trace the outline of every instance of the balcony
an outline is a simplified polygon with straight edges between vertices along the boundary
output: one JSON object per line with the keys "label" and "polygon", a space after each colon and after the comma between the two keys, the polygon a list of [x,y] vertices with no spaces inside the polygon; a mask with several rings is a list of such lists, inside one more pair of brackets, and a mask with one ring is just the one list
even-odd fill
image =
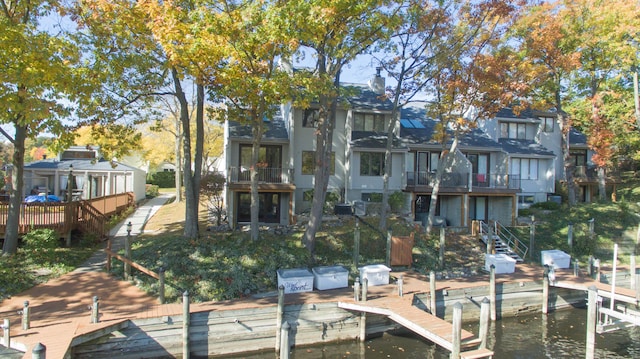
{"label": "balcony", "polygon": [[521,182],[520,179],[520,175],[514,174],[509,175],[503,174],[490,174],[472,173],[472,188],[503,189],[520,189]]}
{"label": "balcony", "polygon": [[[436,174],[435,172],[430,172],[419,171],[415,172],[406,172],[407,184],[407,188],[410,189],[418,187],[430,187],[432,188],[435,182]],[[444,173],[440,183],[440,187],[451,188],[459,188],[464,189],[468,187],[468,173],[451,173]]]}
{"label": "balcony", "polygon": [[[258,183],[275,184],[293,184],[293,169],[261,167],[257,169]],[[251,181],[250,170],[246,168],[230,167],[228,175],[228,179],[229,183],[250,183]]]}

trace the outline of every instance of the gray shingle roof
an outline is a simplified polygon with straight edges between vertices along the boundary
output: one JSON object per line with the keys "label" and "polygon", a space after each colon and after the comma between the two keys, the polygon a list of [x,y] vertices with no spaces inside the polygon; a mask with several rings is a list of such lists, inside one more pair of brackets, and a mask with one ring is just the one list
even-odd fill
{"label": "gray shingle roof", "polygon": [[[68,171],[72,164],[74,171],[120,171],[131,171],[136,170],[136,168],[117,162],[113,162],[102,159],[98,160],[94,163],[90,160],[85,159],[79,160],[64,160],[46,159],[25,164],[24,168],[33,170],[44,169]],[[115,165],[115,168],[111,165]]]}
{"label": "gray shingle roof", "polygon": [[[278,110],[270,120],[264,122],[265,130],[266,130],[262,139],[281,140],[288,140],[288,132],[285,126],[284,120],[280,111]],[[229,136],[232,138],[241,138],[252,139],[252,125],[244,125],[235,121],[229,121]]]}
{"label": "gray shingle roof", "polygon": [[543,146],[530,140],[514,139],[510,139],[502,138],[498,140],[506,152],[512,155],[523,155],[543,157],[555,157],[554,153]]}
{"label": "gray shingle roof", "polygon": [[389,112],[393,110],[393,103],[388,99],[386,95],[380,95],[371,90],[368,85],[356,84],[342,84],[342,89],[347,92],[347,96],[342,96],[342,101],[347,101],[354,110],[365,110],[384,111]]}
{"label": "gray shingle roof", "polygon": [[[386,148],[387,140],[388,137],[386,133],[373,132],[365,131],[352,131],[351,136],[351,143],[354,148],[384,149]],[[401,140],[394,136],[393,143],[393,149],[406,149],[405,144]]]}
{"label": "gray shingle roof", "polygon": [[[424,128],[408,128],[401,126],[401,137],[410,145],[416,145],[427,146],[431,145],[438,146],[440,145],[432,139],[435,128],[438,121],[427,117],[426,110],[418,107],[408,107],[402,109],[401,116],[401,120],[410,120],[419,121]],[[479,148],[487,150],[500,151],[502,147],[482,131],[478,129],[473,129],[468,132],[463,134],[459,138],[459,145],[462,150],[466,149]]]}
{"label": "gray shingle roof", "polygon": [[504,107],[497,112],[495,116],[497,118],[510,118],[514,119],[537,118],[540,116],[556,116],[555,112],[536,110],[530,108],[522,109],[517,116],[512,107]]}

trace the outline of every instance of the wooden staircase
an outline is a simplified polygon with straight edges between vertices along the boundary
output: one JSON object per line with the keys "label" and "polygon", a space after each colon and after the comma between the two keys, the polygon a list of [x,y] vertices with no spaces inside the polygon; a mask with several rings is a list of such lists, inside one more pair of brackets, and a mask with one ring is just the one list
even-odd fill
{"label": "wooden staircase", "polygon": [[505,227],[495,220],[491,223],[487,223],[481,220],[480,231],[480,240],[486,245],[490,239],[494,242],[495,254],[505,254],[516,260],[519,263],[523,262],[528,252],[528,248],[522,240],[521,240]]}

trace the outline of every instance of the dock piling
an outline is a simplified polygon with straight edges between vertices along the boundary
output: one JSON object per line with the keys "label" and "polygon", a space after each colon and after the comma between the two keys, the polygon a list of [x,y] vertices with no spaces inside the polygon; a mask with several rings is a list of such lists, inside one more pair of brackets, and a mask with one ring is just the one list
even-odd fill
{"label": "dock piling", "polygon": [[189,359],[190,357],[189,337],[190,315],[190,302],[188,290],[183,293],[183,331],[182,335],[183,339],[182,352],[183,352],[182,359]]}
{"label": "dock piling", "polygon": [[450,356],[451,359],[456,359],[460,358],[461,337],[462,325],[462,310],[463,306],[460,302],[456,302],[453,306],[453,311],[452,344],[452,350]]}
{"label": "dock piling", "polygon": [[495,265],[491,263],[490,270],[490,300],[490,317],[492,321],[496,321],[497,317],[496,308],[496,293],[495,270]]}
{"label": "dock piling", "polygon": [[402,297],[403,295],[403,275],[401,274],[398,280],[398,296]]}
{"label": "dock piling", "polygon": [[595,358],[595,341],[597,313],[597,288],[594,286],[590,286],[588,289],[588,302],[586,343],[586,352],[585,359],[591,359]]}
{"label": "dock piling", "polygon": [[286,321],[285,321],[281,329],[281,342],[280,349],[281,347],[279,358],[282,359],[289,359],[290,355],[290,344],[289,340],[290,324]]}
{"label": "dock piling", "polygon": [[91,322],[92,324],[99,323],[99,300],[98,296],[93,296],[93,302],[91,308]]}
{"label": "dock piling", "polygon": [[485,297],[481,303],[480,319],[479,330],[479,337],[481,341],[480,348],[487,348],[488,342],[489,323],[490,315],[490,303],[489,299]]}
{"label": "dock piling", "polygon": [[430,287],[430,310],[432,315],[436,315],[436,282],[435,273],[434,271],[430,271],[430,283],[429,281]]}
{"label": "dock piling", "polygon": [[541,310],[543,314],[548,314],[548,308],[549,286],[549,266],[545,264],[544,268],[542,292],[542,308]]}
{"label": "dock piling", "polygon": [[46,346],[39,342],[34,346],[32,350],[32,354],[31,358],[34,359],[46,359]]}
{"label": "dock piling", "polygon": [[165,268],[161,265],[158,270],[159,282],[159,290],[158,288],[159,296],[159,301],[160,305],[165,303]]}
{"label": "dock piling", "polygon": [[359,302],[360,300],[360,293],[361,287],[359,278],[356,278],[354,284],[354,300],[355,302]]}
{"label": "dock piling", "polygon": [[277,318],[276,319],[276,340],[275,347],[276,353],[280,352],[281,338],[281,331],[283,319],[284,309],[284,285],[279,285],[278,290]]}
{"label": "dock piling", "polygon": [[30,301],[26,300],[24,302],[24,306],[22,312],[22,330],[26,330],[30,329],[30,313],[29,302]]}
{"label": "dock piling", "polygon": [[10,329],[10,320],[8,319],[4,319],[2,327],[3,331],[3,335],[2,340],[4,346],[8,348],[10,347],[11,338]]}

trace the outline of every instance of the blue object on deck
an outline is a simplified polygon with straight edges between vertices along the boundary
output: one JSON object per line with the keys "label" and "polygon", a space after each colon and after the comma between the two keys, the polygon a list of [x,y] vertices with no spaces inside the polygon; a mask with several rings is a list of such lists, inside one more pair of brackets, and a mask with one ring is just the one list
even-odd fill
{"label": "blue object on deck", "polygon": [[25,202],[28,203],[34,203],[55,202],[61,202],[60,198],[58,196],[54,195],[46,195],[48,196],[40,195],[30,195],[25,198]]}

